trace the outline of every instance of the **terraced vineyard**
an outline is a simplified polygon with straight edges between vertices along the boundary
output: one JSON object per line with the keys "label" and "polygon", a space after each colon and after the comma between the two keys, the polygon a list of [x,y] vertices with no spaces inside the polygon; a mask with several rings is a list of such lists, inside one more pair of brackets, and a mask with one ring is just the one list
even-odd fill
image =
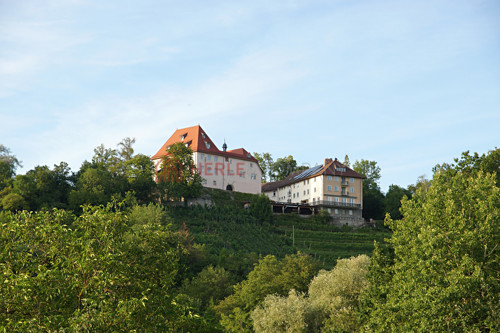
{"label": "terraced vineyard", "polygon": [[287,241],[295,244],[295,249],[303,253],[308,253],[318,260],[324,268],[328,269],[333,267],[338,259],[364,254],[370,255],[374,247],[374,240],[383,244],[387,238],[391,238],[391,233],[367,228],[355,229],[344,227],[339,228],[331,225],[315,223],[310,220],[290,215],[277,217],[275,228]]}
{"label": "terraced vineyard", "polygon": [[374,240],[380,243],[385,243],[385,239],[390,237],[391,233],[368,228],[354,229],[344,227],[340,228],[332,225],[326,224],[315,218],[301,218],[295,215],[276,215],[272,224],[260,224],[247,210],[227,207],[221,207],[203,208],[199,207],[189,208],[180,207],[170,211],[174,220],[179,227],[185,223],[196,243],[205,244],[210,253],[216,256],[225,251],[237,256],[244,254],[253,253],[257,256],[263,256],[271,254],[281,258],[288,254],[298,251],[309,254],[318,260],[322,267],[326,269],[332,268],[338,259],[364,254],[370,255],[373,249]]}

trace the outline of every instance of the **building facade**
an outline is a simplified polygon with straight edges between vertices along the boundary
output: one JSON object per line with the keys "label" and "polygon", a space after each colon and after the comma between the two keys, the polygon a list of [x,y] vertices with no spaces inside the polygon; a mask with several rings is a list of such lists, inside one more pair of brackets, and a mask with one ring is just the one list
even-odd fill
{"label": "building facade", "polygon": [[262,185],[262,192],[268,196],[270,200],[275,202],[310,206],[314,206],[320,209],[328,211],[335,221],[341,223],[358,224],[363,222],[362,215],[363,204],[362,197],[362,182],[365,177],[339,162],[337,159],[333,160],[327,157],[323,164],[301,171],[290,174],[286,179],[280,181],[268,183]]}
{"label": "building facade", "polygon": [[166,149],[174,143],[181,142],[193,150],[193,159],[199,173],[203,179],[202,183],[204,187],[249,193],[257,194],[261,194],[261,182],[262,170],[257,161],[249,152],[242,148],[231,150],[227,150],[226,142],[223,145],[223,150],[219,150],[200,125],[176,130],[174,133],[152,158],[156,171],[160,170],[162,157],[166,156]]}

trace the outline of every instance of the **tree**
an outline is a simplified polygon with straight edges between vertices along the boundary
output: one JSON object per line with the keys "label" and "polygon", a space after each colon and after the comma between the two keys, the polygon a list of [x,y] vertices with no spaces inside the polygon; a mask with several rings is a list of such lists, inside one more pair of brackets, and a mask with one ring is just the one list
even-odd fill
{"label": "tree", "polygon": [[402,198],[406,196],[407,198],[411,198],[411,194],[410,190],[401,187],[396,185],[390,185],[387,193],[385,197],[385,203],[386,213],[389,213],[392,219],[402,219],[403,217],[400,211],[401,203]]}
{"label": "tree", "polygon": [[282,261],[278,261],[275,256],[269,255],[260,260],[253,270],[248,274],[247,279],[237,284],[234,288],[234,293],[226,298],[217,305],[216,309],[222,317],[221,323],[227,331],[249,331],[253,326],[250,315],[254,308],[264,300],[267,295],[271,294],[275,294],[283,296],[288,294],[291,289],[301,292],[306,291],[309,283],[317,271],[317,264],[308,256],[300,254],[294,255],[287,255]]}
{"label": "tree", "polygon": [[167,148],[167,153],[163,158],[161,162],[161,169],[157,175],[160,189],[167,199],[180,200],[183,198],[187,205],[187,199],[198,197],[201,191],[202,187],[201,183],[202,179],[197,171],[193,161],[193,151],[180,142],[179,143],[175,143]]}
{"label": "tree", "polygon": [[307,332],[308,324],[306,318],[309,310],[307,300],[302,293],[298,293],[291,289],[287,297],[281,296],[275,294],[267,295],[262,304],[255,309],[251,315],[253,322],[253,327],[256,333],[278,333],[282,332],[293,333]]}
{"label": "tree", "polygon": [[125,137],[119,144],[118,142],[118,147],[120,147],[120,151],[118,153],[122,161],[128,161],[133,158],[134,152],[134,148],[133,150],[132,145],[136,142],[135,138]]}
{"label": "tree", "polygon": [[125,175],[129,184],[130,190],[134,192],[139,203],[147,203],[154,200],[156,191],[156,184],[154,181],[154,164],[148,156],[142,154],[138,154],[124,162]]}
{"label": "tree", "polygon": [[252,215],[258,219],[261,223],[264,222],[271,222],[272,220],[272,212],[269,199],[266,195],[262,194],[256,198],[251,204],[250,208]]}
{"label": "tree", "polygon": [[350,162],[349,157],[346,153],[343,164],[348,167],[350,167]]}
{"label": "tree", "polygon": [[384,205],[385,197],[381,191],[378,183],[381,176],[381,170],[376,161],[372,161],[361,159],[360,161],[356,161],[353,166],[353,170],[365,176],[367,178],[363,180],[363,217],[376,219],[380,220],[384,218]]}
{"label": "tree", "polygon": [[139,225],[130,223],[118,204],[105,207],[86,207],[79,218],[61,210],[0,214],[2,225],[0,229],[0,272],[2,279],[0,286],[0,327],[7,332],[120,332],[129,331],[152,332],[203,332],[208,330],[203,320],[196,314],[191,306],[174,298],[174,287],[181,270],[180,259],[186,254],[178,233],[170,231],[168,227],[153,221]]}
{"label": "tree", "polygon": [[278,158],[274,164],[273,163],[272,169],[274,177],[274,180],[282,180],[286,178],[289,174],[295,171],[297,167],[297,163],[295,159],[294,159],[292,155],[290,155],[282,158]]}
{"label": "tree", "polygon": [[[500,189],[496,184],[496,174],[486,173],[481,170],[464,171],[455,169],[450,172],[436,171],[427,191],[419,190],[411,200],[403,199],[401,210],[404,220],[385,219],[394,232],[390,242],[394,249],[394,261],[386,270],[391,273],[392,278],[389,282],[385,299],[380,297],[373,304],[367,324],[367,330],[386,331],[395,328],[400,331],[496,331],[500,329],[498,316],[500,300],[499,254],[498,245],[500,241]],[[375,283],[387,283],[387,281],[375,281]]]}
{"label": "tree", "polygon": [[22,166],[18,159],[13,155],[11,155],[11,151],[6,147],[0,143],[0,190],[4,189],[5,187],[10,186],[13,180],[14,175],[17,168]]}
{"label": "tree", "polygon": [[359,329],[358,312],[361,294],[368,285],[368,272],[369,258],[365,254],[347,259],[340,259],[332,270],[328,271],[322,270],[311,282],[308,289],[308,296],[291,289],[287,297],[274,294],[266,296],[265,300],[253,310],[251,315],[256,333],[257,332],[353,332]]}
{"label": "tree", "polygon": [[381,177],[381,170],[376,161],[372,161],[361,159],[360,161],[356,161],[353,166],[353,170],[365,176],[367,178],[363,180],[363,186],[371,190],[375,189],[379,189],[379,185],[378,183]]}
{"label": "tree", "polygon": [[330,271],[321,271],[312,281],[308,290],[310,306],[313,318],[310,327],[315,331],[320,328],[324,331],[354,332],[358,329],[359,324],[357,319],[361,293],[368,285],[368,281],[367,277],[369,262],[369,257],[365,255],[361,255],[345,259],[341,259],[337,261],[337,265]]}
{"label": "tree", "polygon": [[259,164],[263,171],[262,176],[262,181],[263,183],[272,181],[273,177],[273,170],[272,170],[274,163],[274,161],[270,153],[264,153],[260,154],[255,152],[254,151],[253,156],[258,160]]}

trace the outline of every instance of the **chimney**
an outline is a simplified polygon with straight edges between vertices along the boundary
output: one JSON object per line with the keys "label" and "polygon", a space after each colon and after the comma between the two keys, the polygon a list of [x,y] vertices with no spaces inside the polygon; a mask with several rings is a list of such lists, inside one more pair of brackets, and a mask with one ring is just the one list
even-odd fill
{"label": "chimney", "polygon": [[323,166],[325,166],[333,161],[332,160],[331,158],[326,158],[325,157]]}

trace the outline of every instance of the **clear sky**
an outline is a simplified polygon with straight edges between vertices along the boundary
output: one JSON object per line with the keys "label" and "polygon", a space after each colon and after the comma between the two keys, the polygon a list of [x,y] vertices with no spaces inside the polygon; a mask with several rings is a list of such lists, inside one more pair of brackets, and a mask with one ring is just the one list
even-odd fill
{"label": "clear sky", "polygon": [[229,149],[243,147],[251,152],[270,152],[275,158],[291,155],[301,164],[316,165],[328,157],[375,160],[382,169],[381,187],[385,192],[390,184],[406,186],[425,173],[429,178],[436,163],[450,162],[466,150],[484,153],[500,145],[500,2],[496,0],[404,1],[308,0],[270,1],[50,0],[0,0],[0,141],[23,163],[22,174],[38,165],[52,166],[64,160],[76,172],[84,161],[92,158],[94,148],[101,144],[113,148],[125,137],[136,138],[135,152],[153,155],[176,129],[200,124],[220,149],[225,138]]}

